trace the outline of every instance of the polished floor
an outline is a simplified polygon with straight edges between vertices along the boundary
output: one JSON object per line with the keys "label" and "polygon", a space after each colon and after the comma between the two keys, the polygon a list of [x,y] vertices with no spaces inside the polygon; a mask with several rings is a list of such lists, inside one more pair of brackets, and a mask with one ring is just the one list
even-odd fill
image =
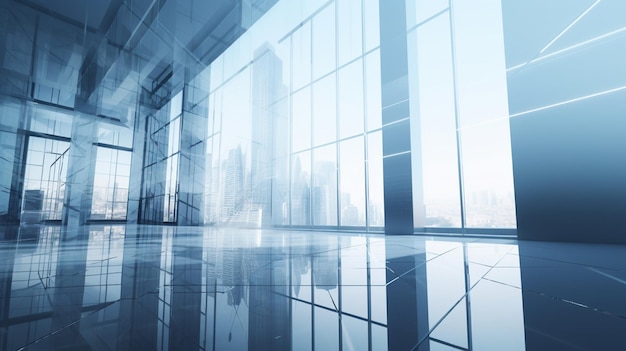
{"label": "polished floor", "polygon": [[624,350],[626,346],[626,247],[620,246],[523,242],[514,240],[370,235],[365,234],[159,226],[97,226],[69,229],[56,226],[0,227],[0,350],[432,350]]}

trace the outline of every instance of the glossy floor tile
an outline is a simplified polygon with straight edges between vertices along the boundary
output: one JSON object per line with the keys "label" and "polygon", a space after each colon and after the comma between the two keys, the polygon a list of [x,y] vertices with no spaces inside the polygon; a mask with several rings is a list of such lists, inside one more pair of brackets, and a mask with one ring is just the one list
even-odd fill
{"label": "glossy floor tile", "polygon": [[118,225],[68,229],[56,226],[0,227],[0,350],[13,350],[451,350],[623,350],[626,344],[626,249],[622,246],[521,242],[514,240],[438,237],[364,235],[366,234],[157,226],[128,226]]}

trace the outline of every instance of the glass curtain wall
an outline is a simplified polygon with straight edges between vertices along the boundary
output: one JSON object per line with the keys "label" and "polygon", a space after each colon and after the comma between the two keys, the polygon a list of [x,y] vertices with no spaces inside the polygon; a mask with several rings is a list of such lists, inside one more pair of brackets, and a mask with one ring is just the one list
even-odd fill
{"label": "glass curtain wall", "polygon": [[104,147],[97,147],[96,166],[94,181],[94,189],[91,213],[91,220],[125,220],[127,216],[127,210],[131,152]]}
{"label": "glass curtain wall", "polygon": [[65,190],[67,170],[67,156],[70,146],[68,142],[31,136],[29,139],[25,170],[24,189],[21,218],[23,223],[27,224],[39,222],[43,220],[61,220]]}
{"label": "glass curtain wall", "polygon": [[159,110],[148,116],[146,123],[146,143],[143,172],[142,199],[142,219],[149,223],[176,223],[176,207],[178,192],[178,167],[180,147],[180,139],[182,104],[182,90]]}
{"label": "glass curtain wall", "polygon": [[21,208],[20,221],[25,224],[37,223],[43,220],[61,221],[66,190],[69,158],[70,134],[72,123],[72,115],[52,107],[36,105],[27,105],[22,109],[14,111],[24,120],[25,137],[24,156],[24,184],[20,207]]}
{"label": "glass curtain wall", "polygon": [[[360,228],[381,229],[384,225],[384,199],[382,159],[379,3],[375,0],[339,0],[286,4],[279,3],[210,66],[209,127],[205,223],[331,228]],[[452,1],[407,0],[407,22],[414,187],[414,212],[416,228],[516,228],[500,3],[496,0],[485,1],[485,11],[478,14],[468,5]],[[271,179],[271,191],[255,192],[266,177]],[[263,169],[259,164],[271,165],[271,170]],[[472,20],[478,16],[481,20],[479,26]],[[271,219],[262,215],[270,209]],[[276,19],[294,17],[288,21]]]}
{"label": "glass curtain wall", "polygon": [[90,220],[127,220],[130,169],[133,139],[133,130],[127,127],[112,123],[104,122],[99,122],[95,157],[96,163],[93,186],[93,194]]}
{"label": "glass curtain wall", "polygon": [[508,111],[508,103],[502,27],[502,12],[499,0],[480,1],[481,5],[457,0],[407,0],[407,29],[412,139],[413,179],[414,198],[414,221],[418,229],[435,227],[454,228],[515,228],[516,224]]}
{"label": "glass curtain wall", "polygon": [[380,94],[380,63],[378,29],[378,1],[344,0],[343,1],[278,3],[246,33],[210,66],[211,84],[209,99],[209,118],[205,223],[233,224],[255,226],[311,226],[323,228],[369,228],[379,230],[384,226]]}

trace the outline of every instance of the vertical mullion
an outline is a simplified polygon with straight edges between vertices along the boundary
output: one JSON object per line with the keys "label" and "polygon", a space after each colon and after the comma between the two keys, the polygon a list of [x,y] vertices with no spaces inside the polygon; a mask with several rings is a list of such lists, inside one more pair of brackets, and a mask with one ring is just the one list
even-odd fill
{"label": "vertical mullion", "polygon": [[[368,134],[368,126],[367,122],[368,118],[367,101],[368,98],[367,93],[367,78],[366,73],[367,69],[365,57],[365,43],[366,39],[365,36],[366,28],[364,12],[365,14],[365,1],[361,0],[361,55],[362,77],[363,84],[362,89],[363,97],[362,101],[363,109],[363,140],[364,156],[362,164],[364,168],[364,179],[365,209],[364,207],[365,215],[365,228],[366,232],[369,232],[369,174]],[[370,339],[370,350],[371,348],[371,337]]]}
{"label": "vertical mullion", "polygon": [[465,234],[466,220],[465,211],[464,194],[463,173],[462,154],[461,141],[460,126],[459,109],[458,105],[459,103],[457,87],[456,59],[455,46],[454,23],[454,16],[452,4],[453,0],[448,0],[449,9],[450,43],[451,47],[453,84],[454,104],[455,121],[456,131],[457,164],[458,168],[459,198],[461,220],[461,230],[462,234]]}
{"label": "vertical mullion", "polygon": [[340,351],[344,350],[343,349],[343,337],[342,333],[343,327],[343,321],[342,316],[343,312],[342,305],[342,293],[343,295],[342,286],[343,286],[342,281],[342,274],[341,265],[342,267],[341,254],[342,250],[341,245],[341,236],[336,236],[337,245],[338,249],[337,251],[338,261],[337,269],[338,281],[338,301],[337,305],[338,311],[338,347]]}
{"label": "vertical mullion", "polygon": [[292,211],[293,206],[292,201],[292,184],[293,180],[292,163],[292,157],[294,156],[293,147],[293,102],[292,104],[293,96],[293,36],[289,36],[289,72],[290,70],[289,78],[288,107],[287,106],[289,116],[288,121],[288,129],[289,133],[288,142],[288,179],[288,211],[289,215],[287,220],[289,226],[293,226]]}
{"label": "vertical mullion", "polygon": [[306,84],[304,90],[308,85],[309,91],[309,102],[310,110],[308,111],[309,115],[309,134],[310,142],[309,146],[310,164],[310,168],[309,203],[309,227],[316,225],[313,214],[314,196],[314,174],[315,170],[314,165],[314,152],[313,118],[313,82],[313,32],[314,30],[312,17],[309,21],[309,59],[309,82]]}
{"label": "vertical mullion", "polygon": [[366,239],[366,274],[367,304],[367,313],[368,335],[368,350],[372,351],[372,321],[371,298],[371,274],[370,251],[370,238],[369,235]]}
{"label": "vertical mullion", "polygon": [[341,228],[342,224],[341,217],[341,189],[340,174],[341,170],[340,157],[340,144],[338,140],[341,140],[340,129],[340,119],[343,117],[339,115],[340,110],[339,70],[338,68],[339,64],[339,11],[337,1],[335,1],[335,19],[335,63],[334,67],[335,75],[335,129],[336,135],[335,139],[336,157],[336,171],[335,173],[337,186],[335,190],[336,194],[336,200],[337,228]]}
{"label": "vertical mullion", "polygon": [[315,293],[313,264],[314,262],[313,253],[312,255],[313,249],[312,245],[309,245],[309,252],[311,272],[310,277],[311,302],[311,351],[315,350]]}
{"label": "vertical mullion", "polygon": [[463,243],[464,267],[464,275],[465,279],[464,282],[465,286],[466,314],[467,336],[468,347],[468,351],[473,350],[472,339],[472,330],[471,307],[471,294],[469,293],[471,288],[470,275],[470,270],[469,265],[467,243]]}
{"label": "vertical mullion", "polygon": [[[338,120],[344,117],[339,115],[339,106],[340,102],[339,89],[339,29],[339,7],[336,2],[343,0],[335,0],[335,10],[335,65],[334,69],[335,73],[335,166],[335,174],[337,187],[335,190],[336,195],[335,202],[337,217],[336,227],[340,228],[342,224],[341,217],[341,163],[340,165],[341,157],[340,149],[341,143],[338,142],[341,134],[341,125]],[[337,342],[340,351],[343,350],[342,320],[341,315],[342,311],[341,304],[341,297],[342,293],[341,284],[341,274],[339,274],[339,267],[341,267],[341,247],[337,252],[337,300],[338,309],[337,313],[338,333]],[[337,243],[340,241],[339,237],[336,237]]]}

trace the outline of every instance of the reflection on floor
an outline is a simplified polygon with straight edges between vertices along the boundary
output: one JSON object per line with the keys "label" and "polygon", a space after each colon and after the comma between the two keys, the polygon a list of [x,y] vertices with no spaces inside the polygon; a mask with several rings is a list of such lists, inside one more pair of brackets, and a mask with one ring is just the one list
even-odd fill
{"label": "reflection on floor", "polygon": [[429,350],[618,350],[626,344],[626,247],[528,242],[510,240],[442,238],[229,229],[119,225],[86,227],[72,230],[56,227],[0,227],[0,350],[96,349],[101,350]]}

